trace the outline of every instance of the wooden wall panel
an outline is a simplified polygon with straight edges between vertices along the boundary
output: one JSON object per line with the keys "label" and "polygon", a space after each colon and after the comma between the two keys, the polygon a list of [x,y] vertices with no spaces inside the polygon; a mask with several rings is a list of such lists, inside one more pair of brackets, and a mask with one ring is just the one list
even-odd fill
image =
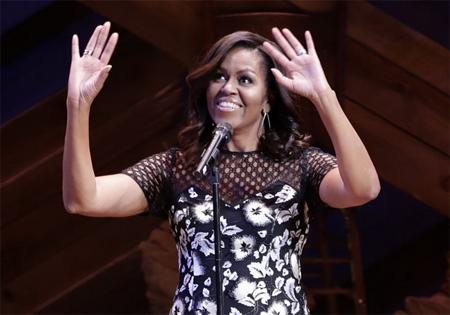
{"label": "wooden wall panel", "polygon": [[148,300],[145,295],[146,287],[141,267],[142,261],[142,256],[137,246],[104,266],[101,270],[89,277],[85,278],[70,289],[70,291],[64,292],[54,300],[47,305],[43,305],[37,310],[36,314],[142,314],[147,314],[149,306]]}
{"label": "wooden wall panel", "polygon": [[[159,98],[149,100],[145,99],[120,116],[113,119],[109,124],[98,128],[92,136],[92,146],[99,148],[94,151],[94,165],[98,174],[116,172],[123,168],[152,153],[165,149],[161,146],[166,142],[166,148],[175,144],[176,138],[175,132],[179,129],[178,123],[180,119],[181,97],[181,88],[173,86],[165,91],[168,95],[163,94]],[[50,201],[40,204],[23,204],[23,211],[28,213],[19,220],[11,221],[3,228],[2,253],[3,266],[2,271],[2,281],[7,281],[47,255],[56,251],[63,245],[72,242],[78,233],[65,234],[64,232],[71,228],[79,229],[92,229],[98,220],[78,217],[76,221],[69,215],[61,211],[63,208],[61,194],[61,169],[60,165],[61,155],[57,155],[53,160],[49,160],[48,164],[54,165],[56,163],[60,166],[55,169],[51,180],[47,179],[47,184],[54,188],[54,194],[48,196]],[[124,162],[125,157],[132,148],[138,145],[143,146],[139,156],[134,155],[134,160],[128,156]],[[112,160],[121,161],[119,169],[111,167],[108,162]],[[61,233],[61,237],[56,241],[50,242],[53,236]],[[25,253],[29,256],[26,260],[20,260]],[[16,193],[13,197],[20,198],[20,194]],[[14,205],[14,198],[8,202]],[[105,138],[114,139],[106,142]],[[34,172],[42,171],[41,167]],[[136,124],[129,124],[132,120]],[[16,264],[17,260],[22,263]],[[34,224],[41,221],[39,225]]]}
{"label": "wooden wall panel", "polygon": [[448,95],[450,86],[449,75],[449,50],[433,41],[427,37],[413,30],[404,24],[366,2],[361,0],[347,2],[348,9],[347,28],[348,36],[358,42],[390,61]]}
{"label": "wooden wall panel", "polygon": [[[113,159],[114,156],[131,148],[143,138],[169,126],[173,127],[173,119],[180,123],[178,107],[167,106],[167,101],[172,105],[173,100],[158,100],[154,95],[174,82],[179,90],[172,90],[168,93],[177,98],[178,106],[181,106],[182,94],[177,77],[181,79],[182,67],[171,59],[159,54],[149,52],[147,57],[153,61],[141,63],[142,69],[133,74],[126,67],[127,61],[122,59],[122,63],[117,65],[115,76],[111,75],[104,89],[94,104],[91,113],[91,134],[92,154],[98,163],[105,162],[97,160],[98,151],[103,151],[103,156],[107,161]],[[14,120],[2,128],[2,136],[8,146],[8,151],[2,151],[2,161],[12,166],[2,169],[2,189],[4,196],[2,203],[1,224],[4,226],[59,192],[61,184],[61,167],[63,143],[65,128],[65,119],[64,90],[27,113],[23,119]],[[34,141],[30,141],[30,135],[17,131],[43,128],[46,132],[33,134]],[[139,88],[128,88],[128,84],[140,86]],[[50,115],[53,110],[63,114]],[[28,143],[40,143],[37,147]],[[151,71],[158,71],[157,76]],[[26,191],[28,198],[23,198]],[[131,106],[137,102],[136,107]]]}
{"label": "wooden wall panel", "polygon": [[204,45],[206,39],[204,31],[205,23],[203,10],[206,2],[199,1],[94,1],[78,0],[83,4],[103,15],[113,22],[118,24],[127,29],[134,34],[145,41],[150,43],[179,61],[187,65],[191,65],[195,58]]}
{"label": "wooden wall panel", "polygon": [[[156,50],[150,45],[141,41],[129,34],[123,33],[120,37],[117,49],[111,61],[113,68],[104,88],[95,101],[92,107],[90,120],[91,130],[117,116],[124,110],[144,98],[153,95],[163,88],[170,82],[181,76],[184,67],[172,58]],[[2,139],[2,146],[8,148],[6,152],[2,149],[2,162],[11,166],[2,169],[2,187],[19,177],[27,170],[37,165],[55,151],[62,147],[65,133],[66,115],[66,108],[65,104],[66,90],[62,90],[1,127]],[[29,136],[32,135],[33,142]]]}
{"label": "wooden wall panel", "polygon": [[381,57],[365,47],[350,39],[347,43],[346,70],[346,96],[373,112],[443,153],[449,156],[449,130],[450,126],[449,119],[450,115],[449,100],[448,96],[403,69]]}
{"label": "wooden wall panel", "polygon": [[346,99],[345,104],[346,113],[366,146],[374,162],[380,177],[395,186],[403,189],[419,200],[446,215],[450,216],[448,183],[449,179],[449,163],[448,156],[436,150],[390,123],[349,99]]}
{"label": "wooden wall panel", "polygon": [[128,218],[110,220],[99,228],[77,240],[54,255],[48,257],[41,262],[30,267],[23,273],[2,287],[3,292],[0,311],[4,314],[23,314],[32,312],[42,305],[46,305],[48,300],[53,300],[57,296],[84,278],[87,277],[132,248],[137,246],[140,241],[147,238],[154,225],[158,223],[157,219],[152,217],[152,219],[137,216]]}

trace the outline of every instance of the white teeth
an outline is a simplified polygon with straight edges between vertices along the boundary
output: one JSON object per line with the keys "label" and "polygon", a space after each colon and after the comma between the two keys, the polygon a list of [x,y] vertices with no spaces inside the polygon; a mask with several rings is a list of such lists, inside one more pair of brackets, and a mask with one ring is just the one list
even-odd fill
{"label": "white teeth", "polygon": [[234,109],[238,109],[239,107],[239,106],[233,103],[229,102],[219,102],[217,105],[221,107],[231,108]]}

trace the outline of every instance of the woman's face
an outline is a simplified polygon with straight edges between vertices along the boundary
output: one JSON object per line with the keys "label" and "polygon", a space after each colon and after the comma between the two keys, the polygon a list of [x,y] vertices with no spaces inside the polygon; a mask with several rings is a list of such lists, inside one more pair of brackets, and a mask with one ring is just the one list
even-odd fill
{"label": "woman's face", "polygon": [[244,135],[247,141],[256,141],[256,145],[259,140],[258,134],[262,119],[261,110],[268,112],[270,108],[268,102],[268,96],[266,84],[266,76],[265,71],[262,65],[262,58],[256,50],[251,50],[244,48],[236,48],[227,55],[216,74],[214,75],[207,88],[206,95],[209,114],[215,123],[228,122],[233,128],[233,138]]}

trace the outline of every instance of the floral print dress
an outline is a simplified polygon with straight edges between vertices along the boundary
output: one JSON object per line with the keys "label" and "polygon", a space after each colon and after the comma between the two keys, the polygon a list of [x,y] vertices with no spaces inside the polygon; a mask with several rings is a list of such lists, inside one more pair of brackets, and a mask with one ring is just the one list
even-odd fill
{"label": "floral print dress", "polygon": [[[266,315],[309,314],[305,295],[301,287],[301,276],[300,259],[309,229],[309,219],[324,205],[320,200],[318,190],[322,179],[326,173],[336,166],[336,158],[312,147],[304,150],[298,158],[276,163],[259,151],[239,153],[222,150],[219,164],[220,180],[220,216],[224,303],[224,314],[257,314]],[[179,149],[173,149],[147,158],[122,172],[133,178],[142,188],[149,203],[149,213],[165,217],[169,220],[177,246],[179,265],[179,282],[170,315],[193,314],[216,314],[215,264],[212,193],[209,175],[198,181],[192,174],[194,168],[186,167]]]}

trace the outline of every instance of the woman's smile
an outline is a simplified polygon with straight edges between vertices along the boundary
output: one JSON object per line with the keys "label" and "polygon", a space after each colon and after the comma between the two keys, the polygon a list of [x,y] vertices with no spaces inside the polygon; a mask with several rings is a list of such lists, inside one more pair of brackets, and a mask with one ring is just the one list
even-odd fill
{"label": "woman's smile", "polygon": [[225,112],[232,112],[241,108],[242,108],[242,105],[238,104],[237,102],[232,100],[221,99],[216,102],[216,104],[218,109]]}

